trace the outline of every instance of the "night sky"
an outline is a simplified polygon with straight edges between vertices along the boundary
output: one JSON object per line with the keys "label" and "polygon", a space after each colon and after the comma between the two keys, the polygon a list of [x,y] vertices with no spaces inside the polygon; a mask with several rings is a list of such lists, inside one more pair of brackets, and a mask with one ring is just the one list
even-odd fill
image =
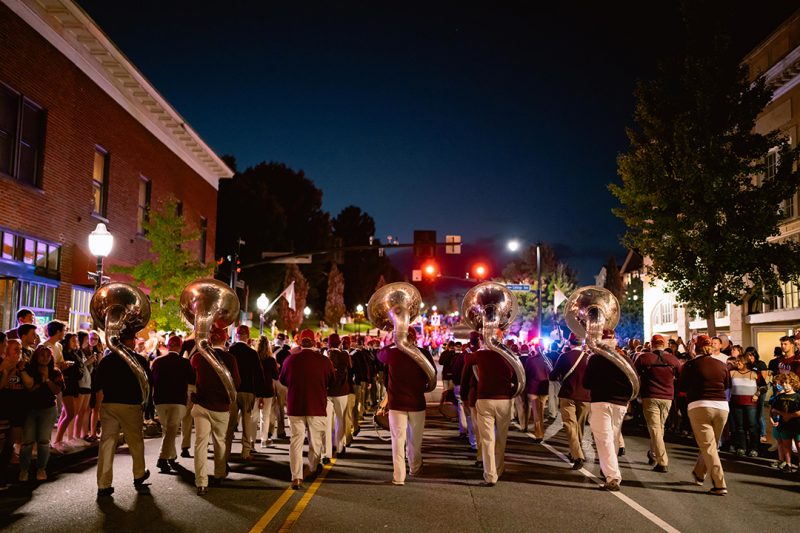
{"label": "night sky", "polygon": [[[657,60],[677,50],[676,31],[680,24],[673,2],[565,2],[557,6],[534,2],[468,4],[464,2],[245,2],[121,1],[77,0],[83,8],[218,154],[234,154],[241,169],[267,159],[304,171],[324,193],[324,208],[333,216],[352,203],[374,216],[380,240],[390,235],[409,243],[414,229],[436,229],[442,241],[445,234],[460,234],[466,243],[500,250],[508,237],[547,242],[589,282],[611,254],[622,260],[625,253],[618,241],[625,227],[609,210],[617,204],[605,187],[616,179],[616,156],[629,146],[623,129],[632,122],[634,80],[654,75]],[[727,3],[735,14],[737,43],[742,55],[768,35],[797,5],[794,1],[741,1]],[[493,257],[497,269],[507,258]]]}

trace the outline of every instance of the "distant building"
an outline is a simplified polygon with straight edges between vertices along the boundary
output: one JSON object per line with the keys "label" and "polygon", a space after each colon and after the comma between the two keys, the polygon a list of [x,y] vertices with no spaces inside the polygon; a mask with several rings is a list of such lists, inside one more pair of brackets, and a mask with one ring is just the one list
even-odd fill
{"label": "distant building", "polygon": [[[800,119],[800,10],[798,10],[744,58],[752,79],[765,74],[767,82],[775,89],[773,98],[757,121],[755,129],[762,134],[777,128],[788,137],[793,147],[798,143]],[[736,344],[756,346],[762,356],[768,360],[780,337],[800,331],[800,293],[796,284],[786,283],[783,297],[770,297],[763,300],[751,300],[742,305],[728,305],[725,311],[716,313],[717,332],[728,334]],[[644,285],[644,315],[646,336],[656,333],[681,336],[685,339],[693,333],[706,331],[706,321],[677,301],[673,294],[666,291],[661,281],[656,279],[652,287],[648,278]],[[800,240],[800,215],[797,193],[782,206],[788,216],[781,226],[776,240]],[[765,155],[769,163],[777,164],[777,151],[771,151]],[[645,257],[645,265],[650,261]]]}
{"label": "distant building", "polygon": [[81,9],[72,0],[0,0],[0,208],[0,329],[11,328],[19,307],[33,308],[42,323],[53,318],[68,320],[73,330],[89,323],[88,305],[93,285],[86,272],[95,270],[95,259],[88,250],[87,236],[102,221],[116,239],[108,264],[132,264],[147,254],[148,242],[141,229],[150,207],[170,194],[177,198],[187,223],[201,232],[193,250],[201,261],[213,259],[218,181],[233,173]]}

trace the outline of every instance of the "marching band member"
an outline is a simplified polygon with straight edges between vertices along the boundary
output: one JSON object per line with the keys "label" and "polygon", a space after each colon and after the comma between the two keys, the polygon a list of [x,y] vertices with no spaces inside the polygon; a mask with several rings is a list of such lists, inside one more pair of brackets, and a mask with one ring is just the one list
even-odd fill
{"label": "marching band member", "polygon": [[476,404],[477,420],[473,420],[481,443],[485,486],[494,487],[504,470],[504,459],[508,429],[512,415],[514,383],[514,373],[511,367],[495,352],[484,347],[467,355],[461,379],[460,393],[463,401],[468,401],[473,369],[477,369],[477,397]]}
{"label": "marching band member", "polygon": [[350,378],[352,367],[350,355],[345,351],[339,350],[340,340],[338,334],[333,333],[328,338],[328,356],[334,368],[334,377],[328,392],[328,418],[326,436],[326,452],[331,455],[335,450],[337,457],[344,453],[347,434],[347,416],[348,398],[352,391]]}
{"label": "marching band member", "polygon": [[[420,366],[408,355],[393,344],[383,348],[378,354],[378,360],[386,366],[387,385],[387,404],[391,436],[393,460],[393,472],[392,485],[404,485],[406,474],[405,458],[406,454],[406,446],[411,476],[418,476],[422,470],[421,448],[426,412],[425,392],[428,378]],[[408,341],[412,343],[416,341],[416,331],[412,328],[408,328]],[[433,364],[432,358],[426,353],[426,357]]]}
{"label": "marching band member", "polygon": [[589,413],[589,392],[583,387],[583,379],[586,371],[587,361],[586,353],[581,348],[582,341],[571,332],[569,339],[570,350],[560,356],[554,368],[549,377],[550,381],[558,381],[562,383],[558,394],[563,425],[569,441],[570,453],[569,457],[573,462],[573,469],[577,470],[583,467],[585,459],[582,444],[585,424]]}

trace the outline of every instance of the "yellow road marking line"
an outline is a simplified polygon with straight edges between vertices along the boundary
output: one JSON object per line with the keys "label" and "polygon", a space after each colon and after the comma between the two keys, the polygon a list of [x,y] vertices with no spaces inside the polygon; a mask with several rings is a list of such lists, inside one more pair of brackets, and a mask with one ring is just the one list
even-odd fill
{"label": "yellow road marking line", "polygon": [[292,490],[291,488],[287,488],[260,519],[251,529],[249,533],[260,533],[264,531],[269,524],[296,491]]}
{"label": "yellow road marking line", "polygon": [[323,470],[311,486],[294,508],[280,528],[278,532],[282,533],[290,531],[303,512],[314,495],[322,483],[327,474],[334,465],[336,461],[336,458],[332,458],[329,464],[324,467]]}

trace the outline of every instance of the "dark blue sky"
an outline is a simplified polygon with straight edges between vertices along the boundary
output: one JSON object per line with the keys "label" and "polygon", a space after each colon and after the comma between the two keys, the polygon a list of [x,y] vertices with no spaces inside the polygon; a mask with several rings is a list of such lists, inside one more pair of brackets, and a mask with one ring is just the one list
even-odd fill
{"label": "dark blue sky", "polygon": [[[541,7],[539,2],[481,3],[472,7],[466,2],[254,2],[114,1],[78,0],[85,10],[218,154],[234,154],[241,169],[267,159],[301,169],[324,191],[324,208],[334,216],[344,207],[353,203],[374,216],[379,239],[391,235],[409,243],[413,229],[436,229],[440,235],[461,234],[465,242],[503,242],[507,236],[553,243],[587,283],[611,254],[624,258],[619,239],[625,228],[609,211],[616,204],[606,187],[616,177],[616,155],[628,147],[624,129],[632,120],[634,80],[653,75],[656,61],[675,49],[676,16],[672,2],[573,2]],[[765,37],[796,4],[787,0],[755,2],[732,2],[742,54]]]}

